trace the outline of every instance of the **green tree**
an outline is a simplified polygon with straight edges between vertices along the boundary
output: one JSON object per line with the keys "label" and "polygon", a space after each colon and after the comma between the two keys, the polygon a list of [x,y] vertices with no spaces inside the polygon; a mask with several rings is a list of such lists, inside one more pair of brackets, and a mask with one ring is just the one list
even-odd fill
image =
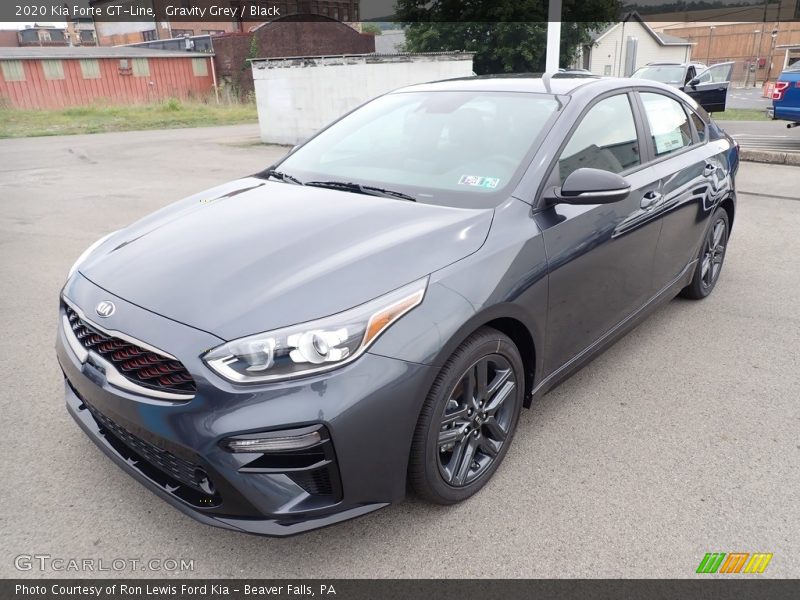
{"label": "green tree", "polygon": [[382,35],[382,29],[377,25],[373,23],[362,23],[361,28],[362,33],[370,33],[376,35]]}
{"label": "green tree", "polygon": [[[547,0],[397,0],[395,15],[397,20],[405,23],[406,37],[405,51],[414,52],[467,51],[475,52],[474,67],[476,74],[542,72],[545,66],[547,19]],[[565,67],[570,65],[582,45],[590,43],[590,31],[601,29],[616,19],[620,9],[619,0],[564,0],[562,14],[561,47],[560,66]]]}

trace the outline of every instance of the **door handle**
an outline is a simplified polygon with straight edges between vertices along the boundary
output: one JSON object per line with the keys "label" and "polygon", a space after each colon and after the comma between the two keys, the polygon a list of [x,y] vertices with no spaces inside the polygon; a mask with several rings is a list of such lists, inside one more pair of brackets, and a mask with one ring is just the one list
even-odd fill
{"label": "door handle", "polygon": [[708,163],[706,163],[703,169],[703,172],[704,176],[709,176],[715,172],[716,170],[716,166],[712,164]]}
{"label": "door handle", "polygon": [[654,191],[649,191],[644,194],[640,203],[640,207],[643,209],[649,209],[653,207],[660,200],[662,196],[660,192]]}

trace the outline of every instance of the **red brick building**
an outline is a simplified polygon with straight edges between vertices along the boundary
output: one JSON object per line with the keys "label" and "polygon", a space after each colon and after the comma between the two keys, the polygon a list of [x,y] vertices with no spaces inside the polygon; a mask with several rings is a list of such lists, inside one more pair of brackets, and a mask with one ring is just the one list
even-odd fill
{"label": "red brick building", "polygon": [[0,47],[16,47],[20,46],[18,36],[18,30],[14,29],[5,29],[0,31]]}
{"label": "red brick building", "polygon": [[[246,9],[245,14],[249,15],[250,7],[268,5],[277,9],[277,18],[300,14],[309,15],[318,15],[344,22],[359,22],[359,0],[276,0],[266,3],[261,0],[193,0],[191,6],[235,9],[238,16],[235,20],[219,21],[192,21],[190,17],[167,17],[165,11],[168,6],[184,6],[174,0],[152,0],[153,6],[159,17],[150,21],[124,22],[96,21],[97,35],[100,45],[121,45],[195,35],[234,33],[246,33],[270,19],[255,17],[241,18],[242,9]],[[119,4],[122,0],[89,0],[92,6],[102,7]]]}
{"label": "red brick building", "polygon": [[22,29],[10,29],[0,30],[0,47],[48,46],[93,46],[97,45],[96,41],[94,24],[91,19],[76,19],[68,22],[66,27],[47,25],[39,25],[27,26]]}
{"label": "red brick building", "polygon": [[14,48],[0,48],[0,106],[27,109],[62,108],[104,102],[115,104],[141,104],[173,98],[186,99],[206,97],[214,91],[213,56],[208,54],[129,48],[18,47]]}
{"label": "red brick building", "polygon": [[219,80],[231,86],[239,93],[247,93],[254,89],[250,59],[259,58],[356,54],[366,54],[375,52],[375,35],[368,33],[361,33],[348,25],[329,17],[305,15],[293,15],[265,23],[249,33],[228,34],[213,38],[213,43]]}

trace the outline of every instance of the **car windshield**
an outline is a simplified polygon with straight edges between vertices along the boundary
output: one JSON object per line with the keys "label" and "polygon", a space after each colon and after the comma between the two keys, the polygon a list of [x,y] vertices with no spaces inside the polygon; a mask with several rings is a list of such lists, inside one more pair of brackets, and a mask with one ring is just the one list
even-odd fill
{"label": "car windshield", "polygon": [[[552,95],[525,93],[457,91],[432,92],[400,92],[379,97],[334,124],[289,155],[276,169],[307,184],[318,182],[358,183],[365,194],[371,191],[367,186],[403,193],[420,202],[468,208],[497,206],[502,194],[519,177],[539,136],[545,131],[561,103]],[[345,191],[360,191],[351,187]]]}
{"label": "car windshield", "polygon": [[684,84],[684,69],[682,66],[668,65],[654,66],[641,67],[631,75],[631,77],[656,81],[667,84],[680,85]]}
{"label": "car windshield", "polygon": [[789,72],[793,72],[800,71],[800,60],[799,60],[785,68],[785,71]]}

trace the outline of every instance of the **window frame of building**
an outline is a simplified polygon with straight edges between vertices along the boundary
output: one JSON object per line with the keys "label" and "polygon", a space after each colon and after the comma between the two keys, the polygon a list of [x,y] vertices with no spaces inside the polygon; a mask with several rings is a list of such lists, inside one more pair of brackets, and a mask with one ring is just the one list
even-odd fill
{"label": "window frame of building", "polygon": [[195,77],[209,77],[208,59],[204,58],[192,58],[192,70]]}
{"label": "window frame of building", "polygon": [[141,33],[143,41],[154,41],[158,39],[156,28],[151,30],[143,31]]}
{"label": "window frame of building", "polygon": [[24,61],[20,60],[0,60],[0,71],[2,72],[3,78],[6,82],[22,82],[26,81],[26,75],[24,65]]}
{"label": "window frame of building", "polygon": [[18,38],[21,43],[24,44],[38,43],[40,40],[37,30],[31,29],[23,29],[18,32]]}
{"label": "window frame of building", "polygon": [[149,59],[145,57],[139,57],[135,58],[132,58],[130,63],[132,71],[132,74],[136,77],[150,77],[150,70]]}
{"label": "window frame of building", "polygon": [[59,59],[42,59],[41,64],[45,80],[50,81],[63,80],[65,79],[64,66],[63,61]]}
{"label": "window frame of building", "polygon": [[97,59],[79,59],[80,66],[83,79],[88,80],[92,80],[101,79],[100,61]]}

